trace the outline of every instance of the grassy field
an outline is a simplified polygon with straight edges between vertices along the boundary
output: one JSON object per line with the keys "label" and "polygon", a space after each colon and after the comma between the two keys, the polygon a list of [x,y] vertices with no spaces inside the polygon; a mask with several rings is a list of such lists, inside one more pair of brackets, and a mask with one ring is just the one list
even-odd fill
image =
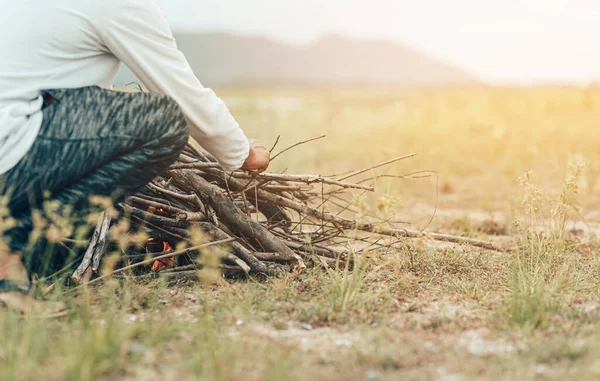
{"label": "grassy field", "polygon": [[57,290],[53,298],[65,300],[77,311],[71,317],[56,321],[24,320],[0,310],[0,380],[12,380],[378,380],[597,380],[600,376],[600,338],[599,261],[600,203],[597,196],[600,185],[600,88],[483,89],[458,90],[220,91],[249,136],[259,138],[269,146],[281,134],[280,148],[326,133],[327,138],[296,149],[274,161],[272,171],[333,174],[359,168],[414,151],[418,156],[387,169],[386,175],[404,175],[429,169],[440,174],[426,178],[384,179],[377,182],[377,193],[359,202],[363,208],[391,207],[398,218],[410,222],[411,228],[465,235],[492,241],[505,250],[500,253],[446,244],[414,241],[386,256],[361,256],[361,266],[353,273],[310,270],[303,274],[265,281],[221,282],[214,284],[145,284],[112,281],[76,295]]}

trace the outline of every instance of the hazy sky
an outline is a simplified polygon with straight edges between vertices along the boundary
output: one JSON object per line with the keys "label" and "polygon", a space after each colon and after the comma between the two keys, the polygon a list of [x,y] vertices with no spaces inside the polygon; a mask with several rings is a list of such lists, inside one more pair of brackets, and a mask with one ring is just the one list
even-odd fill
{"label": "hazy sky", "polygon": [[258,34],[293,43],[306,43],[326,33],[335,32],[350,36],[391,38],[462,66],[484,80],[495,83],[572,82],[585,83],[600,79],[600,48],[597,44],[600,36],[600,0],[590,0],[294,0],[156,0],[163,6],[174,29],[189,28],[228,31],[244,34]]}

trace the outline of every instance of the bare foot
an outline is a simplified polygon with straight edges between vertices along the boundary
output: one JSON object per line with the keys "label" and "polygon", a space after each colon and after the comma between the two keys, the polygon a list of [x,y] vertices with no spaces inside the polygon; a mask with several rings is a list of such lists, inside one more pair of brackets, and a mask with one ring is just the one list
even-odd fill
{"label": "bare foot", "polygon": [[65,316],[68,312],[65,304],[58,302],[50,302],[37,300],[30,296],[19,292],[8,292],[4,293],[0,293],[0,304],[12,310],[25,316],[32,316],[42,318],[51,318]]}

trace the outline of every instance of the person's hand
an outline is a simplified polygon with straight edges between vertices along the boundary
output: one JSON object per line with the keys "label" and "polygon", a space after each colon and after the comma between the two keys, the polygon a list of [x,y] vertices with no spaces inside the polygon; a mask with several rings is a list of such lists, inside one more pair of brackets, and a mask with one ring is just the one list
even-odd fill
{"label": "person's hand", "polygon": [[249,140],[250,146],[249,155],[241,169],[246,171],[252,175],[257,175],[262,172],[266,171],[269,165],[270,161],[270,153],[268,149],[261,143],[257,140],[251,139]]}

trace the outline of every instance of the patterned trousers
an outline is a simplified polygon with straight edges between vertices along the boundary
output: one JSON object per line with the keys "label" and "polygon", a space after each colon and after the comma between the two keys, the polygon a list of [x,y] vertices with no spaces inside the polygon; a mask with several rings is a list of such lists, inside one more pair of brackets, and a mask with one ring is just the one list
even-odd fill
{"label": "patterned trousers", "polygon": [[36,224],[34,215],[43,216],[48,215],[48,204],[59,213],[66,213],[71,217],[83,221],[94,207],[90,200],[93,196],[104,197],[116,202],[137,191],[166,169],[176,160],[188,141],[188,123],[177,103],[164,95],[144,93],[124,93],[105,90],[95,86],[76,89],[48,90],[44,94],[43,124],[38,137],[27,155],[9,172],[0,176],[0,193],[8,202],[8,208],[14,220],[11,227],[4,230],[3,236],[11,249],[22,253],[24,262],[29,271],[44,273],[54,270],[65,262],[56,265],[55,253],[50,254],[37,243],[32,244],[30,236]]}

